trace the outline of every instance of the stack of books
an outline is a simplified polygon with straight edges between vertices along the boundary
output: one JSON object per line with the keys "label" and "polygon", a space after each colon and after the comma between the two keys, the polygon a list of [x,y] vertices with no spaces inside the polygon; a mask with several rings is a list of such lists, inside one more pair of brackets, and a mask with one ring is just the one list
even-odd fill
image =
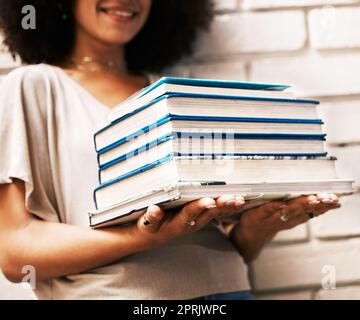
{"label": "stack of books", "polygon": [[94,192],[96,211],[89,213],[91,227],[102,227],[136,220],[151,204],[157,204],[166,209],[180,207],[189,202],[204,197],[216,197],[226,194],[242,195],[249,203],[245,209],[276,199],[287,199],[303,195],[325,192],[341,195],[352,193],[352,180],[338,179],[335,168],[335,158],[327,156],[325,149],[326,136],[322,128],[323,123],[317,112],[318,101],[297,99],[287,90],[290,86],[269,84],[177,78],[164,78],[139,92],[117,107],[109,116],[109,123],[94,136],[99,166],[99,185]]}

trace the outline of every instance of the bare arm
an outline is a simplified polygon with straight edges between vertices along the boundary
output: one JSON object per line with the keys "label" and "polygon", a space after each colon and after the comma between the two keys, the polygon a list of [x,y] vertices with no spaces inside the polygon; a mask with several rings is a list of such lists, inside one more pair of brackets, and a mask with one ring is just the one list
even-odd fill
{"label": "bare arm", "polygon": [[3,272],[11,281],[20,281],[22,276],[21,270],[24,265],[33,265],[36,269],[38,279],[48,279],[58,276],[69,274],[76,274],[117,260],[140,251],[152,248],[155,244],[147,238],[145,234],[141,237],[134,234],[138,231],[136,226],[111,228],[99,231],[57,223],[50,223],[39,220],[34,217],[24,208],[24,187],[22,182],[17,181],[11,184],[0,187],[0,261]]}
{"label": "bare arm", "polygon": [[[174,238],[186,233],[199,230],[211,220],[221,215],[234,213],[238,208],[226,208],[226,197],[217,201],[207,198],[196,201],[188,205],[177,214],[164,216],[163,212],[155,205],[148,210],[147,218],[151,223],[146,226],[140,218],[137,225],[110,228],[101,230],[93,230],[64,224],[44,222],[36,218],[26,210],[24,202],[24,182],[16,181],[12,184],[0,186],[0,267],[7,278],[14,282],[20,282],[23,276],[21,272],[23,266],[30,265],[36,267],[37,280],[46,280],[65,275],[77,274],[94,268],[112,263],[124,257],[154,248],[161,245]],[[192,227],[185,221],[190,221],[197,217],[196,227]]]}

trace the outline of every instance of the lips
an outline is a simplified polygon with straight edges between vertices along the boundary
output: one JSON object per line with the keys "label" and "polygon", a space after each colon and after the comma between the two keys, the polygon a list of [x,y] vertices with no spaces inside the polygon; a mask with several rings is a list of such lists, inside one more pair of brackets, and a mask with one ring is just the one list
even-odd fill
{"label": "lips", "polygon": [[115,18],[121,19],[124,20],[131,20],[135,18],[138,14],[139,12],[134,8],[127,7],[122,5],[118,3],[107,3],[109,4],[104,3],[104,4],[98,6],[97,9],[98,12],[107,14]]}
{"label": "lips", "polygon": [[99,11],[105,13],[113,15],[120,17],[127,18],[131,18],[135,17],[137,13],[133,11],[126,10],[120,9],[113,9],[99,8]]}

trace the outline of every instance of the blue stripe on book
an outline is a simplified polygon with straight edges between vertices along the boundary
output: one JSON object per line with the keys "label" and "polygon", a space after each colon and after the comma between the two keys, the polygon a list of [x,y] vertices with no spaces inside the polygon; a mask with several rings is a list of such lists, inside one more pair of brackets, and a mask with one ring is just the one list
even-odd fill
{"label": "blue stripe on book", "polygon": [[184,97],[216,99],[241,100],[248,101],[257,101],[287,103],[295,103],[300,104],[298,103],[315,104],[319,104],[319,101],[309,100],[287,99],[258,98],[248,97],[235,97],[216,95],[197,95],[191,94],[193,95],[181,94],[168,94],[159,97],[155,99],[141,107],[127,114],[112,122],[112,123],[96,132],[95,136],[105,131],[109,128],[116,124],[125,120],[139,113],[148,108],[156,103],[165,99],[177,97]]}
{"label": "blue stripe on book", "polygon": [[[309,124],[317,124],[322,125],[323,121],[317,119],[313,120],[289,119],[266,119],[254,118],[220,117],[212,117],[190,116],[182,116],[170,114],[162,118],[156,122],[137,131],[125,137],[120,139],[109,145],[99,150],[96,147],[97,154],[102,154],[119,146],[126,143],[131,140],[144,134],[170,121],[183,121],[194,122],[198,121],[209,122],[249,122],[262,123],[286,123]],[[266,137],[268,134],[273,136],[277,135],[280,137],[281,134],[273,133],[258,133],[259,137]],[[304,134],[303,136],[309,136],[307,137],[313,136],[317,138],[321,135],[308,135]],[[284,133],[284,135],[289,135],[296,136],[296,134],[290,134]],[[257,135],[254,133],[249,133],[249,135]],[[96,134],[94,138],[96,146]],[[327,135],[323,135],[324,137]]]}
{"label": "blue stripe on book", "polygon": [[176,138],[186,138],[184,139],[192,138],[215,139],[234,139],[241,140],[239,139],[260,140],[258,139],[265,140],[313,140],[326,141],[326,134],[297,134],[275,133],[236,133],[228,132],[224,133],[220,132],[219,133],[215,132],[172,132]]}
{"label": "blue stripe on book", "polygon": [[227,100],[253,101],[271,102],[288,103],[301,104],[312,105],[316,105],[320,104],[320,101],[316,100],[303,99],[285,98],[275,98],[263,97],[241,96],[235,96],[216,94],[209,94],[191,93],[187,93],[169,92],[163,96],[167,98],[187,98],[204,99]]}
{"label": "blue stripe on book", "polygon": [[107,169],[112,166],[131,158],[158,146],[174,138],[173,134],[169,133],[151,142],[146,144],[141,147],[120,156],[115,159],[100,166],[100,171],[103,171]]}
{"label": "blue stripe on book", "polygon": [[165,77],[145,88],[128,99],[133,100],[138,99],[142,97],[160,86],[164,84],[170,84],[190,86],[207,87],[229,88],[232,89],[255,90],[274,91],[283,91],[289,88],[289,85],[277,84],[252,83],[250,82],[229,81],[221,80],[201,79],[181,78],[169,77]]}
{"label": "blue stripe on book", "polygon": [[101,129],[97,132],[96,131],[95,136],[105,131],[115,125],[137,114],[146,109],[152,105],[166,98],[166,96],[162,96],[158,98],[153,100],[147,104],[146,104],[142,107],[135,110],[114,121],[105,127]]}
{"label": "blue stripe on book", "polygon": [[195,86],[210,87],[230,88],[237,89],[254,90],[277,91],[283,91],[291,86],[282,84],[260,83],[250,82],[232,81],[222,80],[204,79],[182,78],[170,77],[166,77],[160,80],[160,82],[165,83],[181,85]]}
{"label": "blue stripe on book", "polygon": [[[172,131],[132,151],[122,155],[104,164],[100,165],[100,170],[105,170],[114,165],[124,161],[138,155],[174,138],[175,139],[188,139],[192,138],[199,139],[203,138],[210,139],[232,139],[239,140],[243,139],[254,140],[308,140],[325,141],[326,134],[315,135],[297,134],[255,134],[250,133],[246,134],[238,133],[234,134],[230,133],[208,133],[204,132],[200,133],[196,132],[176,132]],[[110,152],[114,147],[106,149]],[[251,154],[254,155],[260,155],[258,154]],[[244,155],[249,155],[247,154],[241,154]],[[279,154],[282,155],[286,154]]]}
{"label": "blue stripe on book", "polygon": [[328,153],[327,152],[323,153],[283,153],[279,154],[269,153],[236,153],[232,154],[226,153],[218,153],[214,154],[208,153],[178,153],[174,152],[173,155],[177,157],[211,157],[213,158],[229,156],[240,157],[254,157],[258,156],[271,157],[291,157],[295,158],[304,157],[309,158],[326,157]]}
{"label": "blue stripe on book", "polygon": [[95,189],[93,194],[96,210],[98,210],[98,206],[96,198],[96,192],[97,192],[107,187],[127,179],[132,177],[138,174],[148,171],[161,165],[169,162],[173,160],[173,156],[174,155],[170,154],[165,157],[152,163],[146,165],[142,167],[123,175],[115,179],[113,179],[101,185]]}
{"label": "blue stripe on book", "polygon": [[[195,132],[177,132],[173,132],[178,138],[195,137],[204,137],[214,139],[226,139],[230,137],[237,139],[269,139],[276,140],[280,139],[297,140],[301,139],[308,140],[321,140],[325,141],[326,134],[300,134],[278,133],[232,133],[228,132],[224,133],[202,132],[201,133]],[[132,134],[118,140],[108,146],[101,149],[97,151],[99,155],[103,154],[130,141],[135,138],[147,133],[156,128],[172,120],[179,120],[175,118],[177,116],[167,116],[152,124],[141,129]]]}
{"label": "blue stripe on book", "polygon": [[299,124],[317,124],[321,125],[324,124],[322,120],[318,119],[298,119],[276,118],[262,118],[240,117],[226,117],[210,116],[212,117],[204,116],[186,116],[170,114],[171,120],[186,121],[196,121],[213,122],[211,121],[218,122],[236,122],[259,123],[276,123]]}
{"label": "blue stripe on book", "polygon": [[126,143],[126,142],[130,141],[135,138],[140,136],[143,134],[147,133],[156,128],[170,121],[171,121],[171,117],[167,115],[156,122],[147,126],[117,141],[116,141],[108,146],[101,149],[97,151],[99,154],[102,154],[121,145]]}

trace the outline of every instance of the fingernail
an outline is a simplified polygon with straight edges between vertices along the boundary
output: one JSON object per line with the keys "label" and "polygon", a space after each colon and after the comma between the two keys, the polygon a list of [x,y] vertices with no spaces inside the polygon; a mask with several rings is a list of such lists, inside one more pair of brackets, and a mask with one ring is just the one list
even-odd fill
{"label": "fingernail", "polygon": [[286,209],[289,207],[286,205],[282,205],[278,208],[281,209]]}
{"label": "fingernail", "polygon": [[307,202],[311,205],[316,205],[320,204],[320,201],[316,199],[311,199]]}
{"label": "fingernail", "polygon": [[323,199],[322,198],[322,202],[325,204],[332,204],[335,202],[331,199],[327,198]]}
{"label": "fingernail", "polygon": [[312,195],[308,197],[308,204],[311,205],[316,205],[320,204],[320,202],[316,196]]}
{"label": "fingernail", "polygon": [[209,210],[217,208],[217,206],[215,205],[209,205],[211,206],[207,206],[206,209]]}
{"label": "fingernail", "polygon": [[147,211],[147,215],[152,218],[157,219],[156,213],[157,211],[157,207],[151,206],[150,206]]}
{"label": "fingernail", "polygon": [[328,194],[326,193],[320,193],[316,196],[318,196],[318,198],[323,198],[324,199],[328,198]]}
{"label": "fingernail", "polygon": [[225,203],[227,206],[231,206],[235,205],[236,201],[234,200],[230,200]]}
{"label": "fingernail", "polygon": [[239,207],[244,205],[246,203],[242,200],[239,200],[235,202],[235,206]]}

